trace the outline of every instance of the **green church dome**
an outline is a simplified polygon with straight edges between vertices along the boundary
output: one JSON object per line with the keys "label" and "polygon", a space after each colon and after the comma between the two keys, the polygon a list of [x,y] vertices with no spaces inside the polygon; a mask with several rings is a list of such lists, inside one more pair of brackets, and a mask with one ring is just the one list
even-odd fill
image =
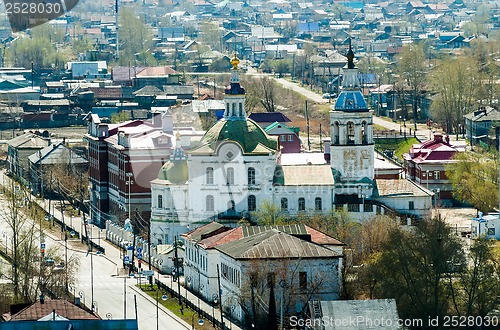
{"label": "green church dome", "polygon": [[205,134],[201,141],[202,145],[210,144],[213,149],[216,142],[229,141],[234,141],[239,143],[245,153],[258,152],[256,149],[260,144],[272,150],[276,151],[278,148],[278,144],[277,137],[269,136],[257,123],[250,119],[246,118],[245,120],[228,120],[222,119],[215,123]]}
{"label": "green church dome", "polygon": [[172,160],[174,161],[169,161],[164,164],[161,168],[158,175],[158,179],[163,180],[167,180],[174,184],[185,184],[188,180],[188,166],[186,160]]}
{"label": "green church dome", "polygon": [[180,137],[178,134],[177,139],[177,144],[178,144],[168,162],[165,163],[161,168],[158,175],[158,179],[163,180],[167,180],[174,184],[183,184],[187,182],[189,177],[188,172],[187,158],[183,150],[180,146]]}

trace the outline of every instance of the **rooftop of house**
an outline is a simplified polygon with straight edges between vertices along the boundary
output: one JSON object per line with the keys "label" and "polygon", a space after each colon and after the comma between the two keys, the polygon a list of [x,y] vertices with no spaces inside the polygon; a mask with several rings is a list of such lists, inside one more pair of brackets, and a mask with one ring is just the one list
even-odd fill
{"label": "rooftop of house", "polygon": [[8,145],[14,148],[41,148],[45,147],[49,145],[49,140],[35,134],[31,133],[26,133],[24,134],[16,137],[8,141]]}
{"label": "rooftop of house", "polygon": [[494,108],[487,106],[488,107],[484,107],[472,112],[465,115],[464,118],[471,120],[475,122],[482,122],[487,121],[496,122],[500,122],[500,111]]}
{"label": "rooftop of house", "polygon": [[264,112],[260,113],[251,113],[248,117],[258,123],[267,122],[273,123],[276,122],[282,123],[291,122],[291,120],[281,112]]}
{"label": "rooftop of house", "polygon": [[433,163],[446,161],[448,162],[453,161],[453,156],[458,152],[463,151],[461,146],[456,146],[451,143],[448,136],[443,137],[443,134],[434,134],[433,139],[425,141],[420,144],[414,144],[408,153],[404,154],[403,156],[405,160],[410,160],[416,163]]}
{"label": "rooftop of house", "polygon": [[320,245],[315,244],[280,231],[276,229],[272,229],[253,235],[249,236],[223,244],[217,246],[216,249],[225,254],[235,259],[267,259],[290,258],[332,258],[341,257],[338,253]]}
{"label": "rooftop of house", "polygon": [[49,145],[49,146],[42,149],[29,156],[28,159],[31,163],[36,164],[46,165],[53,164],[63,164],[63,163],[76,165],[79,164],[86,164],[89,162],[79,154],[69,148],[63,143],[61,143]]}
{"label": "rooftop of house", "polygon": [[66,319],[72,320],[89,319],[100,319],[100,317],[91,313],[68,301],[57,299],[42,299],[35,302],[17,313],[11,316],[11,321],[30,320],[38,320],[44,318],[50,314],[56,313],[58,315]]}
{"label": "rooftop of house", "polygon": [[376,189],[374,192],[374,196],[381,197],[411,196],[418,197],[429,196],[433,196],[434,193],[420,186],[409,180],[405,179],[400,179],[396,180],[392,179],[376,179]]}

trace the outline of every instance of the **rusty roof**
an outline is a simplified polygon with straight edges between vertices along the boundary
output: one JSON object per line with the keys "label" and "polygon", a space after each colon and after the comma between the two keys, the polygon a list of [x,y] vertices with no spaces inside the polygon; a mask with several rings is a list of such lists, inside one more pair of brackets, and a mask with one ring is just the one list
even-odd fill
{"label": "rusty roof", "polygon": [[70,320],[89,319],[100,319],[100,317],[91,313],[68,301],[57,299],[45,299],[43,305],[39,300],[15,314],[11,318],[12,321],[29,320],[38,320],[54,312],[58,315]]}
{"label": "rusty roof", "polygon": [[235,259],[268,259],[291,258],[295,259],[314,258],[331,258],[340,257],[340,254],[322,246],[300,239],[276,229],[272,229],[264,232],[246,237],[224,244],[217,246],[216,249]]}

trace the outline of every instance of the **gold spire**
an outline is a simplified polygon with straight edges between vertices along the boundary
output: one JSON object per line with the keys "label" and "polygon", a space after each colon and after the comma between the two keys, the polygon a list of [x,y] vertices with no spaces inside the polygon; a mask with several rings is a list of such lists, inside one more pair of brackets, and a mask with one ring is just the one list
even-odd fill
{"label": "gold spire", "polygon": [[240,61],[235,53],[234,56],[231,60],[230,62],[233,67],[232,69],[234,70],[238,70],[238,66],[240,62]]}

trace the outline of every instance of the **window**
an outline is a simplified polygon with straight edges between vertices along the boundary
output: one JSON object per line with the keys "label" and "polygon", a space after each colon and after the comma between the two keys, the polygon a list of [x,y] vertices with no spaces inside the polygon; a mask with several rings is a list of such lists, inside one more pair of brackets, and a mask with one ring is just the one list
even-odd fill
{"label": "window", "polygon": [[242,117],[243,115],[243,105],[240,101],[239,106],[239,116]]}
{"label": "window", "polygon": [[163,197],[162,195],[158,195],[157,200],[157,207],[159,208],[163,208]]}
{"label": "window", "polygon": [[338,212],[342,212],[344,208],[344,204],[335,204],[335,211]]}
{"label": "window", "polygon": [[347,125],[347,143],[350,144],[354,144],[355,140],[355,136],[354,123],[352,122],[348,122]]}
{"label": "window", "polygon": [[440,171],[434,171],[434,179],[436,180],[440,180]]}
{"label": "window", "polygon": [[248,198],[248,211],[255,211],[256,209],[256,197],[253,195],[249,195]]}
{"label": "window", "polygon": [[281,141],[284,142],[286,141],[286,135],[281,135],[280,138]]}
{"label": "window", "polygon": [[495,228],[488,228],[487,233],[488,236],[494,236],[495,234]]}
{"label": "window", "polygon": [[382,211],[381,206],[376,206],[376,213],[377,215],[381,215],[382,213]]}
{"label": "window", "polygon": [[322,199],[320,197],[316,197],[315,200],[315,211],[321,211],[322,209]]}
{"label": "window", "polygon": [[293,135],[288,135],[288,141],[293,141]]}
{"label": "window", "polygon": [[227,170],[227,184],[230,185],[234,185],[234,169],[231,167],[230,166]]}
{"label": "window", "polygon": [[360,210],[359,204],[350,204],[352,203],[348,204],[348,212],[359,212]]}
{"label": "window", "polygon": [[288,199],[286,198],[281,198],[281,211],[288,211]]}
{"label": "window", "polygon": [[364,212],[371,212],[369,213],[373,212],[373,205],[371,204],[364,204]]}
{"label": "window", "polygon": [[299,283],[300,289],[307,289],[307,272],[299,272]]}
{"label": "window", "polygon": [[301,198],[298,199],[298,210],[301,211],[305,211],[305,199],[301,197]]}
{"label": "window", "polygon": [[212,167],[208,167],[206,170],[206,184],[213,184],[214,182],[213,172],[213,168]]}
{"label": "window", "polygon": [[212,195],[208,195],[206,198],[206,211],[214,211],[214,197]]}
{"label": "window", "polygon": [[250,185],[254,185],[256,184],[255,175],[255,168],[251,167],[247,169],[249,170],[248,171],[247,176],[249,186]]}
{"label": "window", "polygon": [[409,210],[414,210],[415,209],[414,206],[414,201],[409,201]]}

